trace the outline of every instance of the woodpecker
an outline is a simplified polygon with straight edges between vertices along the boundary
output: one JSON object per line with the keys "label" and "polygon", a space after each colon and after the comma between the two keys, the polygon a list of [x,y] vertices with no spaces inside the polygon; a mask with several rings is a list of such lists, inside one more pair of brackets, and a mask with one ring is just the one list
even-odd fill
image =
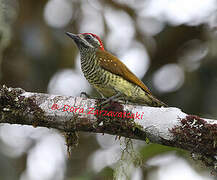
{"label": "woodpecker", "polygon": [[108,100],[116,100],[127,101],[136,104],[157,107],[167,107],[167,105],[154,97],[149,90],[140,79],[139,79],[128,69],[126,65],[121,62],[118,58],[105,50],[102,42],[98,36],[92,33],[87,33],[73,34],[69,32],[65,32],[69,37],[73,39],[78,48],[80,52],[81,66],[82,71],[85,77],[88,81],[99,93],[102,97]]}

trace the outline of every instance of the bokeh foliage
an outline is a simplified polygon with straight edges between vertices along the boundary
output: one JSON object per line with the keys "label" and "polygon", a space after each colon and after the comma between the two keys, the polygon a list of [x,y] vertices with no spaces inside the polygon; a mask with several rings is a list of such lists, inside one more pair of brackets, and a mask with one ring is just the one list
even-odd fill
{"label": "bokeh foliage", "polygon": [[[150,63],[142,79],[157,97],[171,106],[178,107],[187,113],[192,114],[196,114],[207,118],[211,117],[215,119],[217,118],[217,40],[217,15],[216,10],[211,10],[202,21],[200,17],[184,22],[176,22],[175,17],[169,17],[163,16],[159,18],[155,17],[146,16],[142,13],[150,1],[141,1],[91,0],[87,1],[71,0],[64,0],[70,9],[69,14],[64,14],[64,9],[60,10],[62,6],[56,7],[55,17],[66,17],[67,15],[71,17],[67,23],[60,25],[51,24],[52,21],[46,19],[45,11],[51,1],[56,1],[62,3],[57,0],[22,0],[18,1],[14,0],[0,0],[0,77],[1,84],[14,87],[20,87],[28,91],[50,93],[48,86],[55,74],[65,69],[69,70],[77,71],[78,51],[73,43],[64,34],[66,30],[75,33],[91,31],[100,35],[107,49],[118,56],[123,56],[129,50],[137,46],[147,52]],[[63,160],[62,169],[54,170],[53,174],[47,175],[48,179],[112,179],[114,165],[106,166],[98,172],[94,172],[91,168],[90,157],[102,147],[94,135],[85,134],[81,133],[79,146],[72,151],[72,158]],[[11,145],[11,138],[20,140],[19,132],[5,135],[1,127],[0,132],[0,179],[34,179],[34,177],[28,174],[28,168],[33,161],[29,160],[30,156],[36,145],[44,137],[36,138],[34,134],[35,129],[32,129],[30,138],[24,138],[28,143],[27,147],[18,155],[10,149],[14,147],[21,148],[22,144],[15,146]],[[152,144],[144,146],[144,143],[141,149],[141,153],[144,159],[147,160],[163,153],[176,152],[181,156],[186,157],[181,151],[171,148]],[[163,77],[158,85],[154,85],[154,78],[159,70],[169,65],[176,65],[171,67],[178,67],[179,71],[166,71],[167,76]],[[183,77],[182,84],[162,92],[161,87],[166,86],[172,82],[171,77],[176,77],[179,81],[179,75],[180,69]],[[149,167],[143,168],[143,178],[148,178],[149,170],[154,172],[155,168]],[[63,84],[62,89],[72,86],[80,91],[80,83]],[[42,135],[56,134],[57,132],[47,132],[47,130],[42,130]],[[129,28],[123,28],[121,22],[127,20],[126,24]],[[117,31],[124,36],[120,38],[114,33]],[[98,95],[92,88],[90,91],[93,96]],[[55,176],[59,171],[63,171],[63,176]],[[159,27],[158,32],[154,32],[154,27]],[[62,81],[67,78],[67,72],[61,80]],[[136,61],[136,66],[140,66],[140,62]],[[54,12],[48,11],[48,16]],[[127,32],[130,28],[133,32]],[[76,95],[72,91],[70,95]],[[116,21],[113,26],[112,21]],[[70,82],[74,82],[72,77]],[[141,65],[143,59],[141,56]],[[52,85],[51,88],[56,89]],[[68,76],[71,77],[70,72]]]}

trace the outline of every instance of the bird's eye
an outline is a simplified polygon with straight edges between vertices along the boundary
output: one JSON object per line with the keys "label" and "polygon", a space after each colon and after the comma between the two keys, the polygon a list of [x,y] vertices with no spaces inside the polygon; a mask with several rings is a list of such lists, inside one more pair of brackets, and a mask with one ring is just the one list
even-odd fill
{"label": "bird's eye", "polygon": [[89,36],[88,34],[85,38],[86,40],[90,40],[91,38],[90,34]]}

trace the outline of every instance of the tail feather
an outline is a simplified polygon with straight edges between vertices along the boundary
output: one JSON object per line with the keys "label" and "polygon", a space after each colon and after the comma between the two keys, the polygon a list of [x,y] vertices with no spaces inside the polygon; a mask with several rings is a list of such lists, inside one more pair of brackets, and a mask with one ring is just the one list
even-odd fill
{"label": "tail feather", "polygon": [[168,107],[168,105],[163,102],[159,100],[153,96],[149,94],[148,95],[148,96],[150,100],[151,101],[147,102],[147,105],[154,107]]}

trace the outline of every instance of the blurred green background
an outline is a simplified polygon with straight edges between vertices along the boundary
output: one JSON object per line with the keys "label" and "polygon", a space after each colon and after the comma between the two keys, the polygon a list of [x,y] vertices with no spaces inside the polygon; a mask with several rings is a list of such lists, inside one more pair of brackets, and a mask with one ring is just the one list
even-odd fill
{"label": "blurred green background", "polygon": [[[192,0],[84,0],[0,0],[0,82],[10,87],[20,87],[28,91],[55,94],[77,96],[83,91],[95,96],[97,95],[84,78],[80,68],[79,53],[75,45],[65,34],[66,30],[74,33],[91,32],[100,36],[106,49],[118,57],[150,88],[154,95],[171,106],[180,108],[186,113],[199,115],[203,117],[217,119],[217,0],[206,0],[202,1]],[[65,180],[112,179],[121,151],[120,141],[115,141],[114,136],[85,133],[80,133],[79,146],[73,150],[70,160],[67,156],[66,148],[63,136],[55,130],[14,125],[0,125],[0,179],[7,180]],[[194,180],[209,180],[214,178],[203,166],[197,166],[197,162],[191,160],[189,155],[179,150],[153,144],[147,145],[140,141],[133,141],[136,150],[141,153],[145,161],[142,167],[130,166],[130,179],[137,180],[143,179],[152,180],[177,179]]]}

